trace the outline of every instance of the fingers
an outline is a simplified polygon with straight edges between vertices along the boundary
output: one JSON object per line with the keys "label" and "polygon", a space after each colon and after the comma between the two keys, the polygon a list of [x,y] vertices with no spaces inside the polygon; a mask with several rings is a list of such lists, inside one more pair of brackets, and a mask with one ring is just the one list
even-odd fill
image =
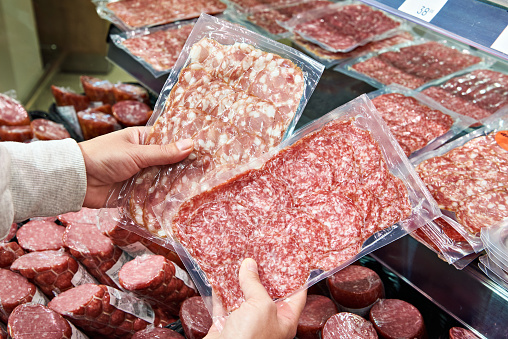
{"label": "fingers", "polygon": [[244,294],[246,300],[250,299],[254,299],[267,298],[271,301],[271,299],[268,294],[266,290],[263,286],[260,281],[256,262],[250,258],[245,258],[242,263],[239,272],[239,280],[240,286]]}
{"label": "fingers", "polygon": [[167,145],[140,145],[135,148],[136,155],[139,167],[144,168],[152,166],[166,165],[178,162],[186,158],[193,150],[193,141],[190,139],[184,139]]}

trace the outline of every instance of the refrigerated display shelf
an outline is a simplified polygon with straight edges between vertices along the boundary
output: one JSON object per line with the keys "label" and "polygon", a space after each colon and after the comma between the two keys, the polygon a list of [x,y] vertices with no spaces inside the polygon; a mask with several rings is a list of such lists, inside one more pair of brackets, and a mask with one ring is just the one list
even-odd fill
{"label": "refrigerated display shelf", "polygon": [[[409,20],[434,31],[477,48],[505,60],[508,60],[508,11],[506,7],[476,0],[383,0],[359,0],[365,3],[381,9],[399,17]],[[429,22],[398,9],[405,2],[417,3],[426,8],[432,8],[432,3],[445,2],[444,6],[440,10]],[[495,49],[491,47],[498,38],[503,32],[506,37],[504,48]]]}

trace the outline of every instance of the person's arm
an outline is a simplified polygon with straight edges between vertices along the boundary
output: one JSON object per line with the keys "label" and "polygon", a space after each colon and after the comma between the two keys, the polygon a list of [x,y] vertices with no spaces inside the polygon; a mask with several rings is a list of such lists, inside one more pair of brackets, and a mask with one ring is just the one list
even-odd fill
{"label": "person's arm", "polygon": [[86,141],[77,144],[73,139],[54,141],[41,141],[28,144],[9,142],[0,142],[0,239],[5,237],[12,222],[25,220],[30,217],[41,216],[54,216],[62,213],[80,210],[82,206],[93,208],[103,207],[110,189],[117,183],[128,179],[145,167],[175,163],[187,157],[193,149],[193,141],[188,139],[167,145],[143,145],[140,138],[145,127],[131,127]]}
{"label": "person's arm", "polygon": [[248,258],[243,261],[239,271],[239,280],[241,289],[244,294],[245,300],[238,309],[232,312],[227,319],[221,332],[213,325],[204,339],[253,339],[257,338],[270,339],[292,339],[296,334],[298,320],[306,302],[306,290],[301,291],[281,302],[275,303],[269,296],[266,290],[260,282],[256,262],[252,259]]}

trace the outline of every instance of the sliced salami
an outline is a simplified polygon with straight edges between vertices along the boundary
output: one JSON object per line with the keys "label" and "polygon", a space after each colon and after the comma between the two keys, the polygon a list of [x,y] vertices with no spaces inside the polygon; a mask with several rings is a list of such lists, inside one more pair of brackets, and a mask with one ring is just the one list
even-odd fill
{"label": "sliced salami", "polygon": [[14,261],[25,254],[25,251],[15,242],[2,242],[0,245],[0,268],[9,268]]}
{"label": "sliced salami", "polygon": [[355,314],[346,312],[341,312],[330,317],[325,324],[322,333],[322,339],[333,339],[337,338],[352,339],[377,339],[378,336],[374,327],[371,322]]}
{"label": "sliced salami", "polygon": [[179,315],[186,338],[191,339],[200,339],[206,336],[212,324],[212,319],[207,309],[203,300],[199,295],[194,297],[190,298],[183,302]]}
{"label": "sliced salami", "polygon": [[377,332],[384,338],[423,338],[426,332],[423,317],[416,307],[405,301],[396,299],[382,299],[371,308],[369,317]]}
{"label": "sliced salami", "polygon": [[112,132],[121,128],[116,119],[112,115],[94,111],[90,109],[85,110],[77,113],[79,123],[85,140],[91,139],[98,136],[106,134]]}
{"label": "sliced salami", "polygon": [[58,220],[65,226],[69,226],[74,223],[84,223],[96,225],[98,217],[100,210],[98,209],[94,209],[83,207],[80,211],[76,212],[70,212],[63,214],[57,216]]}
{"label": "sliced salami", "polygon": [[29,124],[32,129],[34,137],[40,140],[59,140],[67,138],[70,138],[70,134],[63,125],[46,119],[35,119]]}
{"label": "sliced salami", "polygon": [[14,126],[23,125],[30,125],[30,120],[28,114],[24,107],[16,100],[6,95],[0,93],[0,125]]}
{"label": "sliced salami", "polygon": [[131,84],[123,83],[118,83],[114,85],[113,90],[114,97],[116,102],[119,102],[125,100],[135,100],[144,103],[148,105],[149,103],[149,96],[147,90],[140,86]]}
{"label": "sliced salami", "polygon": [[113,85],[107,80],[102,80],[94,77],[88,76],[81,76],[80,79],[82,86],[87,97],[93,102],[101,102],[104,104],[108,104],[112,105],[115,103],[115,99],[113,89]]}
{"label": "sliced salami", "polygon": [[0,128],[0,141],[12,141],[23,142],[31,140],[33,137],[33,131],[30,125],[10,126],[2,125]]}
{"label": "sliced salami", "polygon": [[300,339],[320,339],[320,334],[325,324],[329,318],[338,312],[337,308],[331,299],[325,296],[319,295],[308,295],[305,306],[298,321],[297,332],[297,337]]}
{"label": "sliced salami", "polygon": [[120,122],[123,126],[127,127],[134,126],[141,126],[146,124],[150,117],[152,113],[152,111],[148,105],[143,102],[135,100],[124,100],[117,103],[112,106],[112,113],[116,120]]}
{"label": "sliced salami", "polygon": [[451,327],[449,331],[449,338],[452,339],[477,339],[480,337],[478,337],[472,332],[471,331],[464,328],[458,327]]}
{"label": "sliced salami", "polygon": [[62,241],[62,237],[65,231],[64,227],[60,226],[53,222],[38,220],[33,220],[28,222],[18,229],[16,236],[20,246],[27,251],[33,251],[56,250],[63,249],[64,245]]}
{"label": "sliced salami", "polygon": [[52,93],[55,99],[56,106],[73,106],[76,112],[84,110],[88,108],[90,104],[90,100],[87,96],[78,94],[70,89],[62,87],[52,85],[51,88]]}
{"label": "sliced salami", "polygon": [[182,335],[168,328],[148,328],[143,330],[142,330],[135,333],[132,337],[132,339],[150,339],[154,338],[161,339],[185,339]]}

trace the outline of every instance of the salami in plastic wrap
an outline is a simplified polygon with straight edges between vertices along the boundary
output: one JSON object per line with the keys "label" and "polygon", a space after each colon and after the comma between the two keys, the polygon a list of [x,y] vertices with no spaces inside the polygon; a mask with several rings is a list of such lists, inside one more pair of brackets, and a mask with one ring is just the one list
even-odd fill
{"label": "salami in plastic wrap", "polygon": [[16,100],[4,94],[0,93],[0,125],[15,126],[22,125],[26,125],[30,124],[30,120],[27,112],[23,106]]}
{"label": "salami in plastic wrap", "polygon": [[456,219],[470,235],[478,237],[480,232],[481,228],[490,226],[508,216],[508,150],[504,146],[503,140],[508,133],[506,124],[507,118],[506,114],[496,122],[481,128],[447,144],[435,151],[423,154],[415,158],[413,163],[417,165],[416,170],[441,208],[450,216]]}
{"label": "salami in plastic wrap", "polygon": [[365,317],[368,313],[373,304],[381,298],[384,298],[384,286],[380,278],[376,272],[366,267],[355,265],[350,265],[331,276],[326,280],[332,297],[338,305],[340,311],[354,313],[359,315]]}
{"label": "salami in plastic wrap", "polygon": [[195,295],[195,288],[191,279],[185,271],[180,268],[174,263],[159,255],[142,255],[127,263],[122,267],[119,273],[119,282],[122,288],[126,290],[134,293],[152,304],[160,307],[177,316],[181,303],[186,299]]}
{"label": "salami in plastic wrap", "polygon": [[30,125],[26,125],[12,126],[2,125],[0,128],[0,141],[14,141],[21,142],[30,141],[33,137],[33,133],[32,129]]}
{"label": "salami in plastic wrap", "polygon": [[150,324],[157,326],[162,326],[166,324],[148,304],[141,300],[125,293],[110,287],[102,285],[90,284],[85,284],[69,290],[56,296],[48,305],[48,307],[60,314],[87,332],[94,334],[100,334],[108,337],[119,338],[130,337],[136,332],[146,328]]}
{"label": "salami in plastic wrap", "polygon": [[9,334],[12,339],[48,338],[74,339],[84,339],[88,338],[59,314],[44,305],[39,304],[27,303],[16,307],[9,318],[8,325],[8,330]]}
{"label": "salami in plastic wrap", "polygon": [[0,269],[0,320],[6,324],[9,316],[15,308],[19,305],[30,302],[35,303],[39,303],[45,305],[47,304],[47,300],[34,284],[30,283],[26,278],[17,273],[4,269]]}
{"label": "salami in plastic wrap", "polygon": [[180,334],[179,333],[167,328],[160,328],[154,327],[156,328],[149,328],[136,332],[132,337],[132,339],[150,339],[154,338],[161,339],[184,339],[184,337]]}
{"label": "salami in plastic wrap", "polygon": [[378,337],[373,325],[367,320],[353,313],[342,312],[334,315],[328,319],[324,326],[322,333],[322,339],[334,339],[338,338],[347,339],[377,339]]}
{"label": "salami in plastic wrap", "polygon": [[57,106],[73,106],[76,113],[77,112],[84,110],[88,108],[90,104],[90,99],[86,95],[76,94],[73,90],[66,88],[52,85],[51,90],[55,100]]}
{"label": "salami in plastic wrap", "polygon": [[73,287],[88,283],[96,283],[95,279],[71,256],[65,252],[61,251],[43,251],[29,253],[22,256],[15,261],[10,269],[19,273],[36,284],[41,290],[44,293],[51,298],[56,294],[63,292]]}
{"label": "salami in plastic wrap", "polygon": [[369,316],[370,320],[381,337],[390,339],[401,338],[413,338],[417,339],[424,338],[426,333],[425,326],[422,315],[416,307],[405,301],[397,299],[382,299],[371,308]]}
{"label": "salami in plastic wrap", "polygon": [[175,195],[184,192],[192,196],[204,181],[241,164],[246,163],[270,150],[292,131],[323,69],[319,64],[299,52],[228,22],[203,14],[197,22],[160,96],[153,115],[148,124],[153,125],[145,138],[145,144],[165,144],[184,138],[192,138],[194,142],[194,152],[182,162],[169,166],[148,168],[139,173],[127,183],[117,196],[110,198],[110,202],[118,198],[114,205],[121,205],[123,214],[129,219],[123,224],[128,228],[143,228],[158,238],[167,236],[157,220],[153,211],[154,206]]}
{"label": "salami in plastic wrap", "polygon": [[117,283],[111,276],[110,270],[128,260],[129,256],[126,257],[122,250],[113,244],[111,240],[100,232],[96,225],[92,224],[87,224],[73,223],[67,227],[63,236],[63,242],[65,246],[75,258],[79,260],[98,281],[109,286],[117,286]]}
{"label": "salami in plastic wrap", "polygon": [[410,90],[398,85],[391,85],[384,88],[368,94],[377,110],[381,115],[407,156],[415,156],[417,151],[422,150],[422,151],[436,148],[460,133],[468,127],[478,122],[475,119],[457,114],[444,108],[420,93]]}
{"label": "salami in plastic wrap", "polygon": [[89,109],[77,113],[78,120],[85,140],[91,139],[98,136],[112,132],[121,128],[121,127],[117,121],[112,115],[96,111],[95,109]]}
{"label": "salami in plastic wrap", "polygon": [[16,235],[19,244],[25,251],[35,251],[56,250],[63,249],[64,245],[62,241],[62,237],[65,231],[65,227],[58,225],[54,222],[39,220],[31,220],[19,228]]}
{"label": "salami in plastic wrap", "polygon": [[[386,240],[397,238],[439,216],[439,210],[398,145],[366,96],[362,96],[307,126],[264,157],[226,174],[207,185],[212,188],[193,197],[182,204],[173,218],[165,218],[171,199],[157,206],[156,210],[163,224],[176,241],[175,246],[191,274],[198,268],[203,273],[192,275],[202,295],[215,294],[222,304],[225,313],[217,313],[218,307],[213,310],[219,317],[239,307],[243,300],[238,281],[238,271],[241,261],[248,256],[258,262],[261,282],[272,298],[280,300],[327,277],[373,249],[383,245]],[[204,275],[208,281],[202,281]]]}
{"label": "salami in plastic wrap", "polygon": [[464,328],[458,327],[451,327],[449,331],[449,338],[452,339],[477,339],[480,337],[478,337],[472,332],[471,331]]}
{"label": "salami in plastic wrap", "polygon": [[17,232],[18,228],[18,224],[16,223],[12,223],[10,227],[9,231],[5,237],[1,242],[10,242],[15,236]]}
{"label": "salami in plastic wrap", "polygon": [[63,125],[46,119],[34,119],[30,125],[33,131],[34,137],[40,140],[59,140],[71,137],[69,133]]}
{"label": "salami in plastic wrap", "polygon": [[89,76],[81,76],[80,79],[84,92],[91,102],[102,102],[102,104],[108,104],[112,105],[115,103],[115,99],[113,89],[113,85],[108,80],[104,80]]}
{"label": "salami in plastic wrap", "polygon": [[445,40],[438,36],[431,34],[427,34],[406,46],[396,46],[360,57],[339,65],[336,69],[346,74],[367,82],[375,87],[379,88],[391,84],[398,84],[411,89],[416,89],[437,80],[474,67],[478,68],[489,64],[493,61],[485,56],[479,54],[467,46]]}
{"label": "salami in plastic wrap", "polygon": [[78,212],[70,212],[62,214],[57,216],[57,218],[64,226],[68,226],[74,223],[97,224],[98,217],[100,210],[98,209],[92,209],[84,207]]}
{"label": "salami in plastic wrap", "polygon": [[119,27],[124,30],[132,30],[136,28],[147,27],[165,24],[186,19],[197,18],[201,13],[216,14],[222,13],[228,6],[218,0],[190,0],[183,2],[174,0],[160,1],[147,0],[99,1],[93,1],[97,3],[97,12],[103,18],[109,20]]}
{"label": "salami in plastic wrap", "polygon": [[358,47],[366,44],[372,41],[381,40],[395,34],[401,22],[390,17],[383,12],[361,3],[357,2],[346,1],[346,2],[336,4],[307,11],[294,15],[291,19],[280,23],[282,26],[305,39],[320,46],[325,49],[331,52],[348,52]]}
{"label": "salami in plastic wrap", "polygon": [[483,121],[504,107],[508,106],[508,74],[488,69],[480,69],[451,79],[443,83],[438,86],[425,88],[422,92],[438,102],[445,107],[460,114],[474,118]]}
{"label": "salami in plastic wrap", "polygon": [[117,102],[125,100],[135,100],[144,103],[148,105],[149,103],[149,96],[147,90],[142,87],[138,85],[123,83],[118,83],[114,85],[113,90],[115,101]]}
{"label": "salami in plastic wrap", "polygon": [[21,256],[25,254],[25,252],[19,245],[19,244],[13,241],[14,242],[4,242],[0,243],[0,268],[9,268],[14,261]]}
{"label": "salami in plastic wrap", "polygon": [[308,295],[305,306],[298,321],[297,332],[297,337],[300,339],[317,339],[321,338],[320,334],[327,320],[332,316],[338,312],[337,308],[331,299],[325,296],[319,295]]}
{"label": "salami in plastic wrap", "polygon": [[120,48],[124,49],[136,59],[156,77],[169,72],[176,62],[180,53],[181,52],[188,37],[194,26],[193,22],[189,23],[184,23],[172,24],[146,29],[111,35],[111,40]]}
{"label": "salami in plastic wrap", "polygon": [[142,102],[135,100],[124,100],[119,102],[118,102],[112,106],[112,113],[116,120],[125,127],[137,126],[141,126],[146,124],[150,117],[152,113],[152,111],[148,105]]}
{"label": "salami in plastic wrap", "polygon": [[205,337],[212,325],[212,320],[203,300],[201,296],[195,296],[184,301],[181,308],[179,316],[183,327],[186,338],[191,339],[200,339]]}

